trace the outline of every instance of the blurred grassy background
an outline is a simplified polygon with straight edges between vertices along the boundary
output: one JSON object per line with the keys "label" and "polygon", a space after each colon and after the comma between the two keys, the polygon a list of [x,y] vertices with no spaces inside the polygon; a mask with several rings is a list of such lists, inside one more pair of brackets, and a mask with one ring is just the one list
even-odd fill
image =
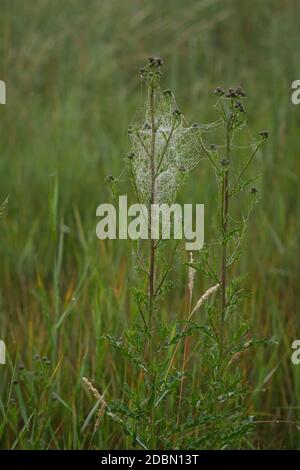
{"label": "blurred grassy background", "polygon": [[[175,91],[179,105],[190,121],[206,122],[215,118],[213,88],[241,84],[248,93],[247,107],[252,135],[267,127],[271,136],[266,148],[257,160],[255,170],[262,174],[260,188],[261,202],[252,221],[244,255],[238,270],[248,273],[247,288],[253,293],[245,307],[257,335],[277,338],[279,345],[261,349],[244,367],[257,392],[249,405],[263,423],[258,426],[254,444],[258,448],[299,448],[300,392],[299,369],[290,362],[291,344],[299,332],[299,314],[296,300],[299,295],[299,140],[300,109],[290,103],[291,82],[299,77],[300,3],[296,0],[157,0],[152,2],[144,0],[67,0],[39,0],[35,2],[0,0],[0,78],[7,83],[7,105],[0,107],[0,201],[9,193],[9,206],[0,223],[0,338],[5,340],[12,362],[8,367],[1,366],[0,439],[2,448],[40,448],[44,447],[77,448],[88,446],[88,437],[82,424],[90,408],[80,386],[80,373],[95,378],[101,389],[108,387],[111,396],[122,387],[122,372],[118,371],[111,355],[97,339],[104,332],[119,332],[132,315],[128,290],[135,277],[126,242],[100,244],[95,237],[96,206],[110,197],[104,182],[105,175],[120,173],[127,148],[127,128],[134,115],[140,96],[139,70],[150,54],[164,57],[164,82]],[[208,166],[199,166],[181,197],[206,204],[207,218],[214,193],[213,185],[205,185]],[[125,445],[122,437],[106,422],[98,438],[100,447]],[[182,282],[177,296],[172,296],[172,309],[183,297],[185,273],[178,272]],[[35,354],[49,357],[41,364],[33,359]],[[24,385],[8,386],[17,375]],[[24,364],[24,370],[14,370],[14,362]],[[204,281],[199,278],[197,288],[201,291]]]}

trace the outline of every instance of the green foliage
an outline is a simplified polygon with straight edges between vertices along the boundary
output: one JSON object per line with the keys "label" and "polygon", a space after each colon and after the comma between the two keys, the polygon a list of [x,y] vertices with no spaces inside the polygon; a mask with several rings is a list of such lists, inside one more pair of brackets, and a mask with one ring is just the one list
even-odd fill
{"label": "green foliage", "polygon": [[[164,172],[171,175],[177,160],[185,166],[180,137],[172,140],[175,132],[192,132],[195,154],[207,156],[215,172],[218,197],[217,230],[214,243],[209,243],[199,254],[199,261],[193,264],[193,254],[189,265],[189,288],[190,306],[186,320],[161,319],[159,314],[163,294],[175,285],[167,280],[173,265],[160,255],[160,242],[134,243],[141,275],[140,288],[135,286],[133,294],[141,320],[131,328],[125,327],[120,339],[108,334],[103,336],[116,352],[116,361],[123,361],[130,364],[130,376],[124,380],[122,398],[117,401],[108,401],[106,411],[121,428],[130,439],[129,446],[146,448],[228,449],[246,447],[254,430],[254,417],[248,414],[247,396],[250,392],[246,377],[234,364],[246,350],[265,341],[249,339],[249,326],[241,314],[244,297],[242,276],[234,277],[228,282],[228,272],[242,253],[242,245],[256,192],[252,187],[246,216],[239,223],[230,210],[231,199],[246,189],[252,181],[244,177],[258,150],[267,136],[267,131],[255,142],[251,142],[248,147],[250,155],[242,164],[233,160],[232,153],[239,152],[235,140],[237,131],[243,131],[247,126],[245,108],[241,101],[246,95],[242,87],[230,88],[226,95],[221,88],[216,89],[218,100],[216,107],[220,119],[211,125],[203,126],[197,124],[187,127],[187,120],[179,112],[175,127],[169,108],[164,109],[160,87],[162,59],[150,57],[148,65],[142,69],[142,79],[146,81],[144,122],[140,122],[138,127],[131,126],[129,132],[133,139],[134,151],[129,153],[129,175],[136,197],[146,203],[149,208],[154,202],[169,203],[170,193],[160,190],[161,164]],[[196,272],[200,272],[219,286],[221,300],[207,301],[210,291],[192,308],[192,298]],[[216,130],[224,129],[224,144],[214,145],[208,150],[204,141],[205,135],[211,126]],[[191,354],[194,358],[201,357],[201,364],[195,364],[192,371],[188,366],[190,359],[187,355],[188,345],[192,340],[195,345]],[[192,319],[193,313],[200,308],[207,311],[200,325]],[[174,94],[167,89],[167,97],[171,96],[173,107],[175,102]],[[179,130],[180,121],[186,123],[186,127]],[[174,259],[179,248],[177,242],[173,254]],[[183,360],[181,356],[183,341],[184,347]],[[149,221],[151,233],[151,216]]]}

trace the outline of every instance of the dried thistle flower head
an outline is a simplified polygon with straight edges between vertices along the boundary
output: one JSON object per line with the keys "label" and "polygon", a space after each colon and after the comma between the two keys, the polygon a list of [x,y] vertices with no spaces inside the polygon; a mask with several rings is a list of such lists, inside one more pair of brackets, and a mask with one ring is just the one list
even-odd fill
{"label": "dried thistle flower head", "polygon": [[260,136],[264,139],[267,139],[269,136],[269,131],[265,130],[260,132]]}

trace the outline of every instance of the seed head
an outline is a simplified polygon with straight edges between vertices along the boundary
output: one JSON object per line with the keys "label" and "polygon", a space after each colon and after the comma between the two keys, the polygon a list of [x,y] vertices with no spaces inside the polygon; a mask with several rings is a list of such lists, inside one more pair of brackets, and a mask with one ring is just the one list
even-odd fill
{"label": "seed head", "polygon": [[265,130],[260,132],[260,136],[264,139],[267,139],[269,136],[269,131]]}
{"label": "seed head", "polygon": [[241,97],[246,97],[246,93],[245,92],[242,88],[241,86],[237,86],[235,89],[236,94]]}
{"label": "seed head", "polygon": [[157,57],[155,57],[151,56],[150,58],[149,56],[149,62],[150,66],[157,66],[159,67],[163,65],[163,60],[161,58]]}
{"label": "seed head", "polygon": [[[107,181],[112,182],[116,179],[115,178],[113,175],[109,175],[106,177]],[[45,360],[44,357],[43,360]]]}
{"label": "seed head", "polygon": [[235,104],[235,108],[239,110],[241,113],[245,113],[245,109],[241,101],[237,101]]}
{"label": "seed head", "polygon": [[229,89],[226,96],[229,98],[235,98],[237,97],[237,93],[236,92],[233,88],[229,88]]}
{"label": "seed head", "polygon": [[169,89],[165,89],[163,92],[164,95],[168,97],[172,96],[173,94],[171,90]]}
{"label": "seed head", "polygon": [[91,393],[98,402],[99,400],[100,406],[97,412],[95,425],[94,430],[95,431],[96,431],[100,424],[101,418],[103,417],[107,404],[102,393],[101,395],[99,392],[87,378],[83,377],[82,380],[83,383],[86,387]]}
{"label": "seed head", "polygon": [[173,111],[173,114],[177,117],[178,117],[182,114],[180,110],[177,108]]}

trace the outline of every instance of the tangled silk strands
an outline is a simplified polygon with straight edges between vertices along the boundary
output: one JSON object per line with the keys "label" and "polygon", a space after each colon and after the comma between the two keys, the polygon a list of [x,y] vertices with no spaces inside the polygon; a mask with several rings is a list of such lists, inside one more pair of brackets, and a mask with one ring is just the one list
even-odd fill
{"label": "tangled silk strands", "polygon": [[[197,149],[194,128],[187,125],[177,106],[173,93],[169,90],[162,91],[159,84],[155,84],[154,101],[155,117],[154,121],[155,129],[154,161],[155,177],[155,195],[156,203],[170,203],[175,200],[176,193],[184,179],[186,173],[193,169],[199,161],[199,148]],[[142,201],[149,201],[151,190],[151,150],[152,132],[149,88],[147,94],[145,102],[141,109],[139,117],[131,128],[129,133],[131,141],[133,159],[132,166],[137,190]]]}

